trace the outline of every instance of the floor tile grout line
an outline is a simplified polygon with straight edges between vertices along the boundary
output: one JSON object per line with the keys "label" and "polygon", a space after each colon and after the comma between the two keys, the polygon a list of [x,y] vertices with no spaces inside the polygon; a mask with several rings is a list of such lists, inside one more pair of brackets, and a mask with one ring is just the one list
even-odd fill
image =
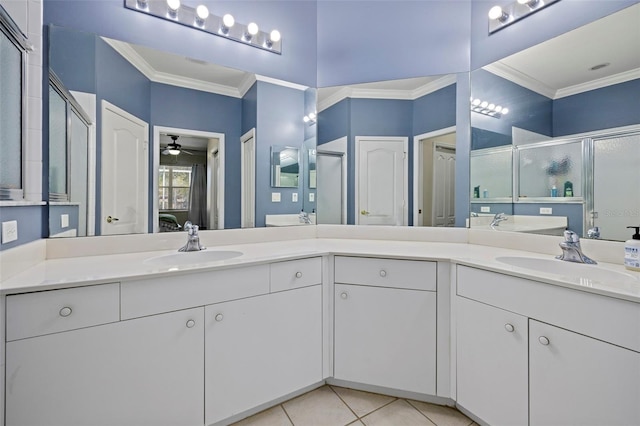
{"label": "floor tile grout line", "polygon": [[387,403],[376,409],[358,418],[360,420],[364,423],[363,419],[371,414],[384,408],[398,400],[400,399],[396,397],[392,397],[395,399],[393,399]]}
{"label": "floor tile grout line", "polygon": [[438,426],[436,422],[430,418],[424,413],[414,405],[412,404],[410,400],[406,399],[405,401],[413,408],[426,418],[432,423],[436,426]]}
{"label": "floor tile grout line", "polygon": [[347,403],[335,390],[332,385],[327,385],[331,390],[340,400],[354,415],[356,418],[356,420],[359,420],[360,418],[351,407]]}
{"label": "floor tile grout line", "polygon": [[284,412],[290,422],[292,426],[296,426],[295,425],[293,421],[286,410],[284,406],[284,404],[283,402],[280,406]]}

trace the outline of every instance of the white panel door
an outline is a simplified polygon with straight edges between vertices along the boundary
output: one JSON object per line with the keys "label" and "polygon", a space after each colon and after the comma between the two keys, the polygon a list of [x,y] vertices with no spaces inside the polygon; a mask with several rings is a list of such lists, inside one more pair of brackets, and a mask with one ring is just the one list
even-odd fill
{"label": "white panel door", "polygon": [[407,209],[405,203],[407,196],[407,161],[406,157],[408,138],[398,137],[379,138],[375,137],[356,137],[356,224],[367,225],[407,225]]}
{"label": "white panel door", "polygon": [[148,124],[123,110],[112,105],[102,100],[102,112],[101,187],[102,191],[101,204],[101,235],[144,233],[148,231],[148,132]]}
{"label": "white panel door", "polygon": [[203,387],[204,365],[204,309],[197,308],[143,318],[9,342],[6,346],[7,389],[6,398],[6,425],[120,426],[202,425],[204,408]]}
{"label": "white panel door", "polygon": [[255,138],[255,130],[254,128],[241,137],[241,218],[241,228],[251,228],[255,227]]}
{"label": "white panel door", "polygon": [[594,211],[598,214],[594,221],[594,225],[600,227],[601,239],[623,241],[631,238],[632,232],[625,226],[638,226],[640,219],[640,190],[638,186],[640,179],[640,134],[632,135],[594,141]]}
{"label": "white panel door", "polygon": [[461,297],[456,297],[457,315],[457,402],[488,424],[498,426],[528,425],[528,349],[527,318],[513,313]]}
{"label": "white panel door", "polygon": [[335,284],[334,378],[338,379],[408,391],[436,395],[436,292],[353,285]]}
{"label": "white panel door", "polygon": [[530,425],[578,425],[582,426],[593,425],[640,425],[640,353],[536,321],[529,320],[530,383]]}
{"label": "white panel door", "polygon": [[343,166],[344,156],[336,154],[325,154],[318,151],[316,155],[317,181],[317,201],[316,222],[319,224],[346,224],[345,219],[343,216],[343,208],[346,201],[346,195],[343,190],[344,184]]}
{"label": "white panel door", "polygon": [[205,307],[206,326],[205,340],[205,424],[209,425],[321,381],[322,377],[322,285],[308,287],[212,305]]}
{"label": "white panel door", "polygon": [[453,149],[436,146],[434,154],[433,167],[434,172],[433,181],[433,185],[432,222],[432,226],[454,226],[455,222],[455,163],[456,155]]}

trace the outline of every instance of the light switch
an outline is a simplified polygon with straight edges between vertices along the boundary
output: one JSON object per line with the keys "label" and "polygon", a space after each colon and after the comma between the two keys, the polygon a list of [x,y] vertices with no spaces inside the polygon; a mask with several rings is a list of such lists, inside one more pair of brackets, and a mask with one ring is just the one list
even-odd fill
{"label": "light switch", "polygon": [[490,206],[481,206],[480,211],[483,213],[490,213]]}
{"label": "light switch", "polygon": [[273,196],[271,198],[272,202],[280,202],[281,200],[281,193],[277,192],[273,192],[271,195]]}
{"label": "light switch", "polygon": [[8,243],[17,240],[18,236],[17,221],[12,221],[2,222],[2,244]]}
{"label": "light switch", "polygon": [[299,193],[296,192],[292,193],[292,202],[298,202],[298,194]]}
{"label": "light switch", "polygon": [[62,214],[61,217],[61,227],[64,228],[65,228],[69,226],[69,215],[67,214]]}
{"label": "light switch", "polygon": [[310,202],[314,202],[315,200],[315,193],[309,193],[309,200]]}

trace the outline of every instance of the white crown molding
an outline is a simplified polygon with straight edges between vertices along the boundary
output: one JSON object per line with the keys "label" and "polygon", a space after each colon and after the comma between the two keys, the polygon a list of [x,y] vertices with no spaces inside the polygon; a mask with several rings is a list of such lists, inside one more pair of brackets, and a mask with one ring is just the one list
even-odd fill
{"label": "white crown molding", "polygon": [[456,83],[456,74],[451,74],[430,82],[413,90],[387,89],[372,89],[368,88],[364,89],[346,86],[342,88],[334,94],[319,102],[318,107],[318,112],[322,111],[346,98],[375,99],[413,100],[434,92],[450,85]]}
{"label": "white crown molding", "polygon": [[551,88],[539,81],[511,67],[500,62],[497,62],[486,66],[483,69],[512,82],[549,98],[554,99],[556,92],[553,88]]}
{"label": "white crown molding", "polygon": [[299,90],[304,91],[310,87],[302,85],[286,81],[260,75],[256,74],[256,80],[282,86]]}
{"label": "white crown molding", "polygon": [[560,89],[556,92],[555,99],[566,97],[585,92],[605,87],[633,80],[640,78],[640,68],[631,70],[588,82]]}
{"label": "white crown molding", "polygon": [[241,82],[238,88],[239,93],[242,99],[257,80],[256,75],[251,73],[247,73],[243,80]]}
{"label": "white crown molding", "polygon": [[154,82],[197,90],[237,98],[241,98],[244,94],[234,87],[204,81],[161,72],[159,72],[147,62],[127,43],[105,38],[101,38],[143,74],[150,80]]}

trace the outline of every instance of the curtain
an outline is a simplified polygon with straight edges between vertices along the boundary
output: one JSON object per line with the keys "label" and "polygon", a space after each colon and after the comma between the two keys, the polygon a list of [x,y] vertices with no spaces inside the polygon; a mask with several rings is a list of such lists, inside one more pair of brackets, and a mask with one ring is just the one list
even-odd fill
{"label": "curtain", "polygon": [[207,228],[207,216],[206,212],[207,204],[207,194],[206,171],[205,166],[201,164],[194,164],[192,167],[190,192],[189,197],[189,220],[194,224],[202,228]]}

